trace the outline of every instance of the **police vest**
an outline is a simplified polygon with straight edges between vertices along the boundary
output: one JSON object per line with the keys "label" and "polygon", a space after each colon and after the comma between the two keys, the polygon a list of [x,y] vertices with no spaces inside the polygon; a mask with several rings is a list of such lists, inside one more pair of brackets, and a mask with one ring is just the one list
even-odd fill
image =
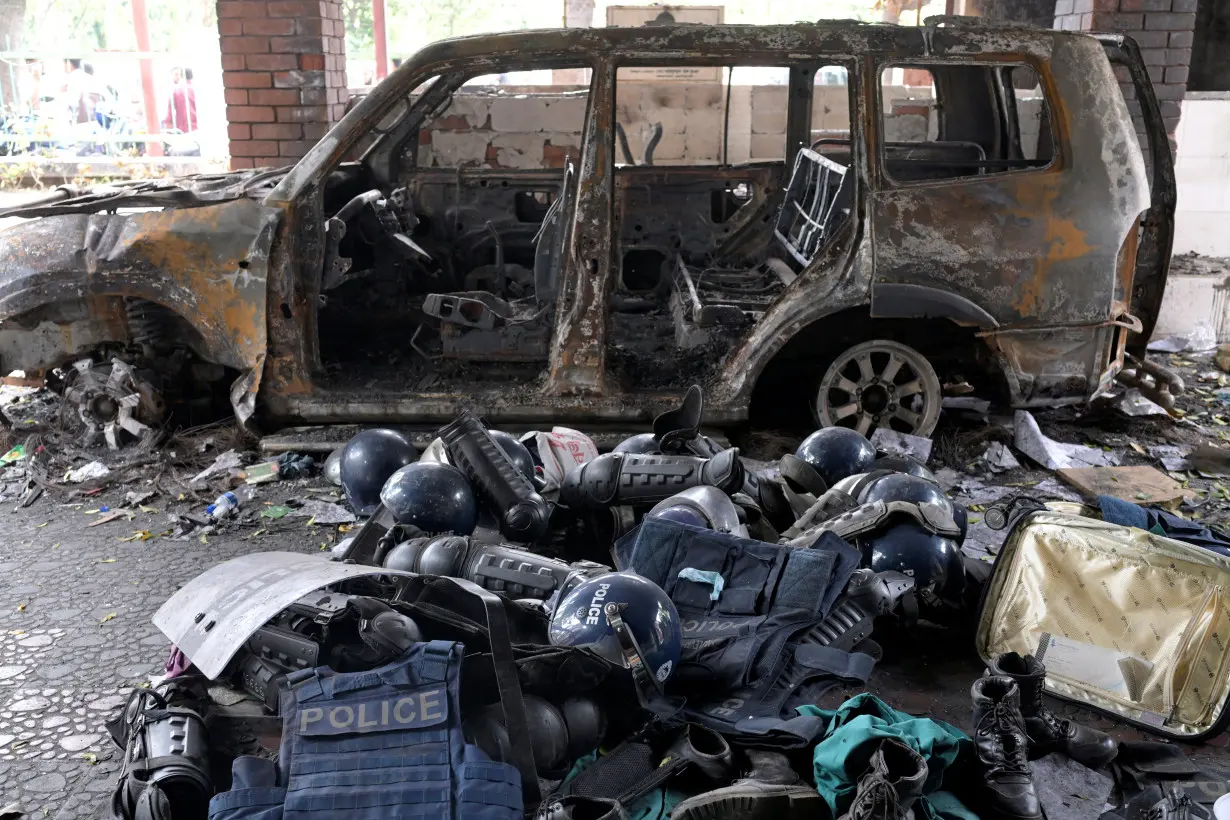
{"label": "police vest", "polygon": [[490,761],[479,749],[464,742],[459,704],[459,680],[463,649],[460,643],[434,641],[417,644],[400,661],[366,672],[340,674],[326,667],[291,674],[281,696],[283,738],[275,777],[267,760],[254,765],[249,757],[235,762],[235,788],[211,800],[209,820],[373,820],[471,818],[486,820],[519,820],[523,812],[520,776],[514,766]]}

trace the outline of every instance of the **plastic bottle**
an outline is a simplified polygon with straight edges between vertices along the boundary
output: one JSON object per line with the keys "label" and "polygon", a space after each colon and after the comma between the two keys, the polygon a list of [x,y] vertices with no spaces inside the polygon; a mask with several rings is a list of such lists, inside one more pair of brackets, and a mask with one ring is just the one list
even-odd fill
{"label": "plastic bottle", "polygon": [[235,493],[229,491],[222,494],[215,499],[214,503],[207,507],[206,512],[209,515],[215,520],[220,520],[229,517],[238,509],[240,504],[239,499]]}

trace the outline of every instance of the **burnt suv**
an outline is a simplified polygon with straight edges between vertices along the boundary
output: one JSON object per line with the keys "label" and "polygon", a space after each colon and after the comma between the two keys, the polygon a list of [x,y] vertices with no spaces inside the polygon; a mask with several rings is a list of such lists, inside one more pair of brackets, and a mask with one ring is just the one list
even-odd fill
{"label": "burnt suv", "polygon": [[128,417],[193,398],[203,385],[221,385],[241,422],[441,422],[464,405],[498,423],[637,424],[677,402],[687,383],[706,385],[706,422],[720,427],[778,417],[926,434],[934,427],[946,385],[998,384],[1016,408],[1087,402],[1123,371],[1165,397],[1166,377],[1142,359],[1166,283],[1175,193],[1170,146],[1148,77],[1131,39],[940,18],[915,28],[832,21],[784,26],[656,26],[519,32],[445,40],[422,50],[363,98],[296,166],[57,193],[7,214],[30,218],[0,234],[0,369],[82,374],[95,362],[94,390],[79,390],[82,418],[108,425],[133,390],[143,401]]}

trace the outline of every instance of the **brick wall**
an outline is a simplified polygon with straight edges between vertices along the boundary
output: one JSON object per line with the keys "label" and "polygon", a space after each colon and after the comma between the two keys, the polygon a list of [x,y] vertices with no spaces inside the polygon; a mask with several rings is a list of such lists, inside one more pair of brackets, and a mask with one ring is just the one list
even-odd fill
{"label": "brick wall", "polygon": [[345,81],[344,27],[341,0],[218,0],[217,7],[231,162],[231,168],[289,165],[299,159],[343,115],[348,94]]}
{"label": "brick wall", "polygon": [[[1173,137],[1180,118],[1180,106],[1187,84],[1198,0],[1056,0],[1054,28],[1081,31],[1114,32],[1130,35],[1139,45],[1161,107],[1168,133]],[[1120,81],[1140,132],[1139,107],[1127,77],[1120,72]]]}

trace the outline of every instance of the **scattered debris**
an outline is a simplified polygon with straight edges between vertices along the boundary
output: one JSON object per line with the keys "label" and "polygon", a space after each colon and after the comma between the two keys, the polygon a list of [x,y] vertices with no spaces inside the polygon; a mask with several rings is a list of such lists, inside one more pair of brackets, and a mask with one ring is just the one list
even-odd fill
{"label": "scattered debris", "polygon": [[1142,395],[1140,389],[1132,388],[1114,400],[1113,405],[1117,410],[1131,417],[1142,417],[1164,415],[1168,415],[1167,410]]}
{"label": "scattered debris", "polygon": [[993,473],[999,473],[1020,468],[1020,463],[1008,447],[1000,442],[992,442],[987,448],[982,459]]}
{"label": "scattered debris", "polygon": [[1193,468],[1186,458],[1191,449],[1174,445],[1153,445],[1147,448],[1148,455],[1159,460],[1165,469],[1170,472],[1182,472]]}
{"label": "scattered debris", "polygon": [[1230,476],[1230,450],[1224,449],[1206,444],[1202,444],[1194,449],[1187,455],[1186,460],[1190,467],[1208,476],[1221,477]]}
{"label": "scattered debris", "polygon": [[1214,356],[1214,361],[1219,368],[1224,371],[1230,372],[1230,343],[1219,346]]}
{"label": "scattered debris", "polygon": [[878,449],[891,454],[910,456],[925,464],[929,458],[933,443],[930,438],[895,431],[885,427],[878,427],[870,438],[871,442],[876,445]]}
{"label": "scattered debris", "polygon": [[130,507],[142,507],[148,501],[158,495],[158,490],[149,490],[147,491],[128,491],[125,495],[124,505]]}
{"label": "scattered debris", "polygon": [[101,478],[108,475],[111,471],[106,465],[99,461],[92,461],[81,467],[67,472],[64,477],[66,481],[73,483],[80,483]]}
{"label": "scattered debris", "polygon": [[120,519],[132,520],[134,514],[129,510],[114,510],[106,513],[86,526],[89,527],[95,527],[100,525],[106,523]]}
{"label": "scattered debris", "polygon": [[189,485],[196,485],[214,476],[225,474],[240,468],[242,464],[241,457],[235,450],[231,449],[219,455],[210,466],[200,472],[189,481]]}
{"label": "scattered debris", "polygon": [[272,482],[278,480],[279,476],[279,461],[271,461],[253,465],[241,471],[239,475],[247,484],[256,484]]}
{"label": "scattered debris", "polygon": [[0,458],[0,464],[6,465],[25,458],[25,449],[23,444],[18,444]]}
{"label": "scattered debris", "polygon": [[357,517],[349,510],[338,504],[315,500],[304,501],[301,507],[290,510],[290,516],[309,517],[319,524],[343,524],[355,522]]}
{"label": "scattered debris", "polygon": [[260,517],[276,520],[287,516],[291,511],[290,507],[282,505],[271,505],[262,510],[259,514]]}
{"label": "scattered debris", "polygon": [[1034,416],[1027,411],[1019,410],[1015,414],[1015,436],[1014,445],[1016,449],[1040,465],[1050,470],[1056,470],[1073,467],[1098,466],[1116,466],[1120,461],[1114,453],[1092,447],[1059,442],[1049,438],[1042,433]]}
{"label": "scattered debris", "polygon": [[1090,499],[1105,495],[1140,504],[1176,505],[1182,501],[1195,495],[1194,491],[1185,489],[1176,481],[1153,467],[1145,466],[1121,466],[1117,467],[1069,468],[1058,470],[1059,477],[1079,490]]}
{"label": "scattered debris", "polygon": [[1218,346],[1216,332],[1210,325],[1202,323],[1193,328],[1186,333],[1173,335],[1152,340],[1147,347],[1149,352],[1169,353],[1200,352],[1211,350]]}

